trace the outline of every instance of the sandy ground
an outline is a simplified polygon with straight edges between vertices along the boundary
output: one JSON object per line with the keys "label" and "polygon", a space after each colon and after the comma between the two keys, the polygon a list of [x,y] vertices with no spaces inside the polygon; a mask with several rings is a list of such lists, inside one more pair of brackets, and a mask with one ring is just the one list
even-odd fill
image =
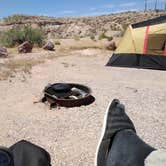
{"label": "sandy ground", "polygon": [[[53,166],[93,166],[94,162],[96,147],[100,137],[104,114],[108,104],[113,98],[119,98],[126,106],[126,111],[132,119],[141,138],[157,148],[166,148],[166,101],[166,76],[165,71],[145,70],[140,69],[118,68],[104,67],[111,53],[100,50],[83,50],[74,52],[74,56],[68,56],[50,60],[43,64],[33,67],[31,75],[26,75],[18,74],[16,77],[9,80],[0,82],[0,138],[0,145],[9,146],[22,139],[28,140],[45,148],[51,155]],[[42,103],[36,104],[32,104],[42,96],[42,89],[49,83],[56,82],[70,82],[81,83],[90,86],[96,99],[94,103],[88,106],[84,106],[77,108],[64,108],[49,110],[48,106]]]}

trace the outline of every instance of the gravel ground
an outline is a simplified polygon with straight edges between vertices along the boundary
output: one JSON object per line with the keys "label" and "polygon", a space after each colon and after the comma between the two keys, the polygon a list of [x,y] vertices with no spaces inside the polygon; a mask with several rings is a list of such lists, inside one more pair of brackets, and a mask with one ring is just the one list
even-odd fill
{"label": "gravel ground", "polygon": [[[2,146],[9,146],[22,139],[28,140],[45,148],[51,154],[52,166],[94,166],[94,161],[96,148],[100,137],[104,114],[108,104],[114,98],[119,98],[126,107],[126,111],[134,122],[138,133],[140,137],[153,146],[157,148],[166,148],[166,125],[165,121],[166,117],[166,76],[165,71],[122,68],[113,68],[104,66],[108,60],[110,53],[99,50],[74,51],[75,56],[70,56],[58,58],[54,60],[50,60],[43,64],[34,67],[31,75],[18,74],[16,77],[9,80],[0,82],[0,90],[1,94],[0,99],[0,141]],[[91,87],[96,100],[92,105],[75,108],[64,108],[49,110],[48,106],[42,103],[36,104],[32,104],[42,96],[42,88],[50,82],[72,82],[85,84]]]}

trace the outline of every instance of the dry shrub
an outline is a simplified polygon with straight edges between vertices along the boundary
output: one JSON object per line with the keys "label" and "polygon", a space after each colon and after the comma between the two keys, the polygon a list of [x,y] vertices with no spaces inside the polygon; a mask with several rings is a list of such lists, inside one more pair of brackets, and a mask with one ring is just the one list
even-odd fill
{"label": "dry shrub", "polygon": [[106,39],[109,41],[113,40],[113,37],[112,36],[108,36],[104,33],[102,33],[98,38],[99,40]]}
{"label": "dry shrub", "polygon": [[58,40],[57,40],[53,43],[56,45],[61,45],[60,41]]}
{"label": "dry shrub", "polygon": [[40,28],[33,28],[29,25],[26,25],[22,26],[17,26],[3,33],[5,34],[1,35],[1,41],[2,45],[4,45],[6,47],[11,47],[15,46],[19,44],[21,44],[26,41],[27,41],[40,47],[43,45],[44,37],[44,31]]}

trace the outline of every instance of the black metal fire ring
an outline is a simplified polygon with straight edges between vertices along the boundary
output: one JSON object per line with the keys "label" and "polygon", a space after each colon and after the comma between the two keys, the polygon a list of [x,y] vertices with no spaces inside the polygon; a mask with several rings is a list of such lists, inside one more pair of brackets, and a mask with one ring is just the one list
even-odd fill
{"label": "black metal fire ring", "polygon": [[[71,99],[59,98],[57,97],[58,95],[56,91],[53,92],[49,90],[50,87],[55,85],[56,84],[52,84],[48,86],[44,89],[44,98],[43,102],[48,101],[46,102],[50,103],[50,107],[54,106],[67,107],[78,107],[84,105],[88,105],[94,102],[95,100],[95,98],[90,94],[92,93],[91,88],[88,87],[84,85],[73,83],[68,83],[63,85],[65,85],[66,88],[68,84],[68,89],[70,86],[70,89],[75,88],[77,88],[85,92],[86,94],[87,95],[81,98],[75,99]],[[65,92],[61,92],[61,95],[58,96],[64,95],[64,96],[68,94],[68,93],[66,90]],[[60,84],[62,83],[57,83]],[[55,93],[56,95],[53,94]]]}

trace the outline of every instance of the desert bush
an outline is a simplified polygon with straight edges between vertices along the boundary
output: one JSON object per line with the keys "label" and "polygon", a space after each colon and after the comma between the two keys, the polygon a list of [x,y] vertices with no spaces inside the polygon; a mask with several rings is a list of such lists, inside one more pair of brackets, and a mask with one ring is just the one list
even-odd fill
{"label": "desert bush", "polygon": [[61,45],[60,41],[57,40],[53,43],[56,45]]}
{"label": "desert bush", "polygon": [[94,40],[95,38],[94,34],[93,36],[92,34],[90,37],[91,40]]}
{"label": "desert bush", "polygon": [[123,36],[128,27],[128,24],[123,24],[122,27],[123,31],[122,29],[122,36]]}
{"label": "desert bush", "polygon": [[113,37],[112,36],[108,36],[104,33],[102,33],[98,38],[99,40],[106,39],[109,41],[113,40]]}
{"label": "desert bush", "polygon": [[31,42],[33,44],[35,44],[40,47],[42,46],[44,39],[44,31],[42,29],[38,28],[33,28],[29,25],[23,25],[25,26],[14,27],[14,28],[7,31],[1,36],[1,42],[4,46],[8,47],[12,47],[16,45],[20,44],[26,41]]}
{"label": "desert bush", "polygon": [[90,38],[91,40],[96,41],[96,39],[94,35],[91,35]]}
{"label": "desert bush", "polygon": [[78,36],[74,36],[74,40],[77,41],[81,40],[80,39],[80,37]]}
{"label": "desert bush", "polygon": [[106,43],[105,48],[107,50],[115,51],[117,47],[115,41],[111,41],[111,42]]}
{"label": "desert bush", "polygon": [[128,24],[123,24],[122,27],[123,31],[126,31],[127,30]]}
{"label": "desert bush", "polygon": [[9,16],[5,18],[4,17],[4,21],[7,23],[11,23],[9,24],[14,23],[19,23],[23,20],[23,16],[18,14],[14,14],[16,15]]}
{"label": "desert bush", "polygon": [[[0,31],[0,40],[2,37],[3,33]],[[0,46],[3,46],[1,42],[0,41]]]}

